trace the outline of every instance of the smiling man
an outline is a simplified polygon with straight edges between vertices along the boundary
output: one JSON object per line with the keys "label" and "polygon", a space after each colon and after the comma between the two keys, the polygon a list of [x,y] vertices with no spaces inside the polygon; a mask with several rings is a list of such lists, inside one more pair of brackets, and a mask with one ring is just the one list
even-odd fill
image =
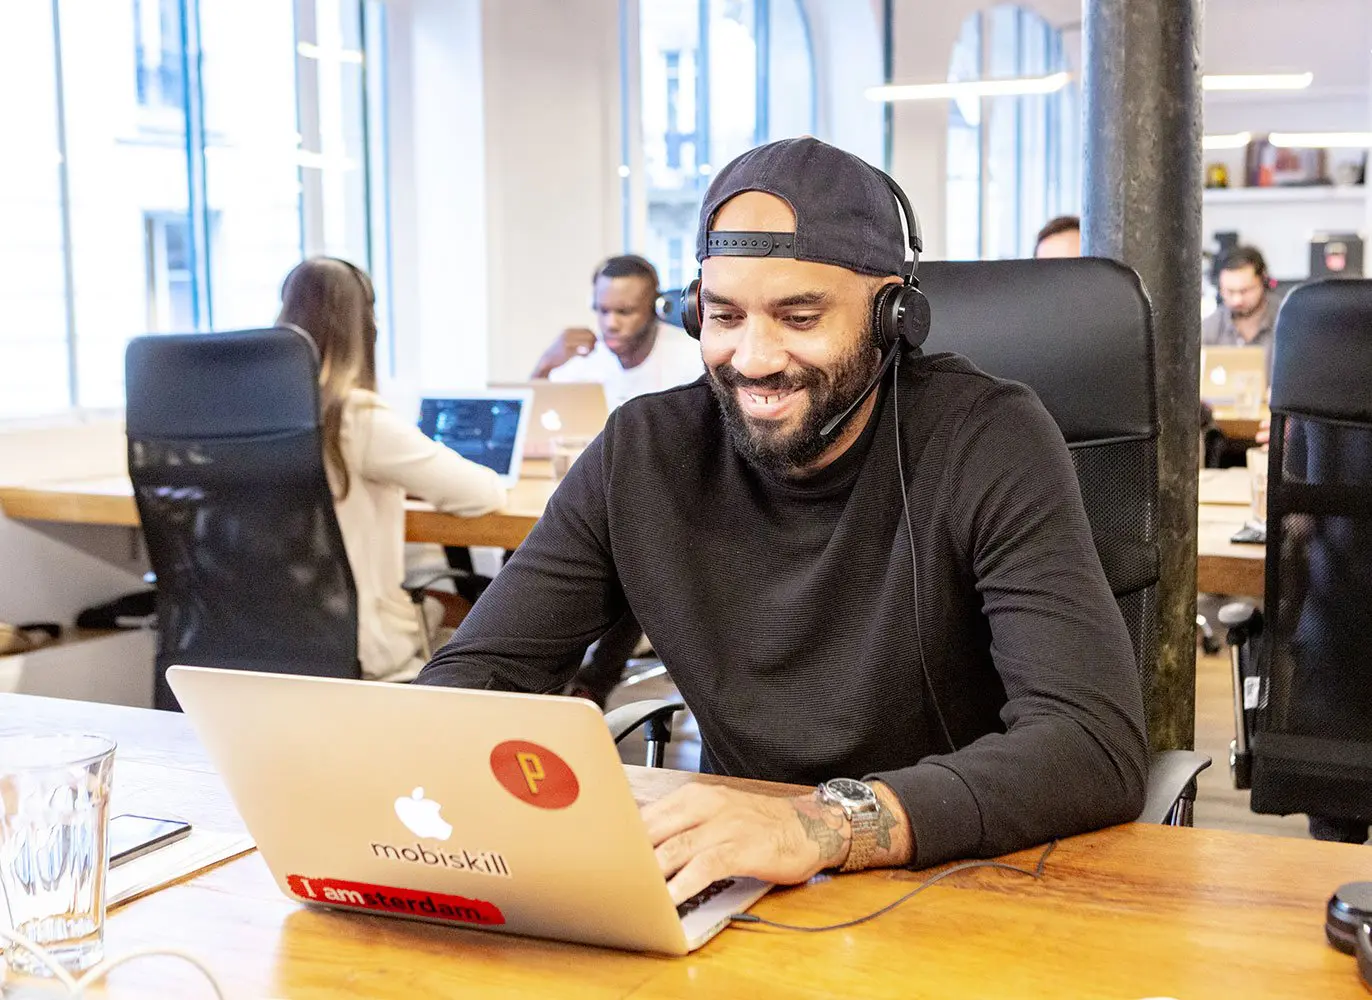
{"label": "smiling man", "polygon": [[[795,884],[826,868],[933,864],[955,857],[993,855],[1138,816],[1147,768],[1141,699],[1130,642],[1094,550],[1070,457],[1056,426],[1029,389],[988,377],[959,356],[911,353],[888,371],[873,304],[884,285],[901,283],[907,252],[897,202],[879,173],[857,158],[808,137],[758,147],[719,171],[702,206],[699,235],[701,343],[706,379],[624,404],[553,497],[545,516],[419,682],[547,692],[567,681],[586,642],[629,607],[639,616],[700,725],[704,771],[821,786],[816,793],[787,800],[694,784],[643,810],[673,897],[682,901],[718,878],[737,874]],[[709,236],[727,232],[784,248],[766,256],[711,256]]]}

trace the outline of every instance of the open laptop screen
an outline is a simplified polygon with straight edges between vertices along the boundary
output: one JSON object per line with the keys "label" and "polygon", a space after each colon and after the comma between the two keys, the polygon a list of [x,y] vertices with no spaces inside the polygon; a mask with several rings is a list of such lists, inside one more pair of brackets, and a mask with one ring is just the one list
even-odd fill
{"label": "open laptop screen", "polygon": [[515,392],[426,397],[422,400],[419,427],[426,436],[448,447],[465,458],[492,469],[510,484],[517,479],[530,406],[530,393]]}

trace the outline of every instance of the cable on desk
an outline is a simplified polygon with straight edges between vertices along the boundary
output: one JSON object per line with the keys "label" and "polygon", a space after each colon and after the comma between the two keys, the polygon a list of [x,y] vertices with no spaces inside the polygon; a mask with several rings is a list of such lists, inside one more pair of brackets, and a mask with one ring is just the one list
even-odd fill
{"label": "cable on desk", "polygon": [[891,903],[863,916],[836,924],[816,926],[802,926],[776,922],[748,913],[731,914],[731,922],[757,924],[783,930],[803,932],[824,932],[849,928],[868,922],[886,914],[943,879],[956,873],[973,869],[988,868],[1005,870],[1025,875],[1037,879],[1042,879],[1046,861],[1058,844],[1056,839],[1045,846],[1034,869],[1028,869],[996,861],[977,861],[958,864],[932,876]]}
{"label": "cable on desk", "polygon": [[136,950],[115,958],[104,960],[86,972],[78,979],[72,976],[48,951],[17,932],[0,928],[0,938],[12,947],[23,948],[40,961],[45,967],[67,990],[71,997],[84,997],[87,989],[106,977],[115,968],[137,959],[155,956],[178,958],[194,966],[205,976],[218,1000],[225,1000],[225,993],[214,975],[200,959],[184,951],[176,949],[145,948]]}

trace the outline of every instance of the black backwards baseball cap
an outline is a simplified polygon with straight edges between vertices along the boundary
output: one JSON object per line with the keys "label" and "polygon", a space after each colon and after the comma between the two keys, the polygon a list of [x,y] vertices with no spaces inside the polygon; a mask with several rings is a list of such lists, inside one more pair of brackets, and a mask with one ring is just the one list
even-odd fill
{"label": "black backwards baseball cap", "polygon": [[[905,274],[908,245],[895,195],[880,172],[858,157],[809,136],[781,140],[754,148],[731,161],[713,179],[701,207],[696,248],[697,262],[712,256],[782,257],[833,265],[863,274],[880,277]],[[712,219],[724,203],[747,190],[765,192],[786,201],[795,215],[795,233],[745,233],[711,230]]]}

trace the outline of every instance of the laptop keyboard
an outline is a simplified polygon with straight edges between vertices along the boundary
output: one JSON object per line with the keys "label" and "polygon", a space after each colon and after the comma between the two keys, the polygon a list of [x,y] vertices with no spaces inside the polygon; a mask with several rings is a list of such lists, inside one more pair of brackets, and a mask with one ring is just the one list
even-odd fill
{"label": "laptop keyboard", "polygon": [[677,910],[679,917],[684,919],[690,913],[722,892],[735,884],[735,880],[731,878],[725,878],[714,882],[701,891],[677,906]]}

